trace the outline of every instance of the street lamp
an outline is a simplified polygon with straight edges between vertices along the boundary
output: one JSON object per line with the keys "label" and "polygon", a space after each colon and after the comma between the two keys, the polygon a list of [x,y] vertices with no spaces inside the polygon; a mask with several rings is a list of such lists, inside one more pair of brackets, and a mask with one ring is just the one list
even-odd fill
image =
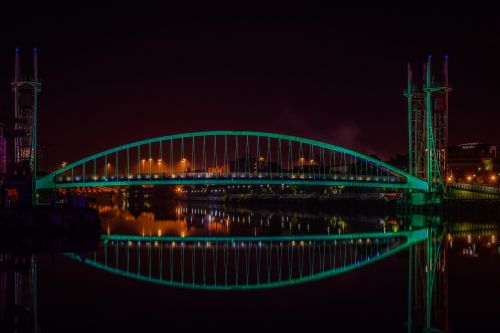
{"label": "street lamp", "polygon": [[157,163],[158,165],[158,174],[161,175],[161,173],[162,169],[161,171],[162,160],[163,159],[159,158]]}
{"label": "street lamp", "polygon": [[497,183],[497,187],[499,186],[497,182],[497,176],[494,174],[493,173],[490,177],[491,184],[492,182],[493,184]]}

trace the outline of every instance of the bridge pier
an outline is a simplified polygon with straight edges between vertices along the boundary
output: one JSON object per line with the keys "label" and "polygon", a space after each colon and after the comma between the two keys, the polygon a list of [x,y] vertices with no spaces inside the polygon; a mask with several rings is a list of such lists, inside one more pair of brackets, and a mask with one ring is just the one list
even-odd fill
{"label": "bridge pier", "polygon": [[397,204],[397,208],[398,214],[404,215],[413,214],[437,214],[442,213],[443,209],[443,197],[442,193],[436,192],[407,192],[401,200],[398,200]]}

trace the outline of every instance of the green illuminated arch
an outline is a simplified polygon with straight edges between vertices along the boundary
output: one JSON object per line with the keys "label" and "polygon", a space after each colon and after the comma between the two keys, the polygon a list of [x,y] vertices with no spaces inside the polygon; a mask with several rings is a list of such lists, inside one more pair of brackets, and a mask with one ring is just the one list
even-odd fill
{"label": "green illuminated arch", "polygon": [[[47,175],[38,179],[36,185],[37,189],[83,187],[141,185],[150,184],[157,185],[224,184],[282,184],[315,185],[369,187],[412,189],[422,191],[427,191],[429,186],[426,182],[388,164],[361,153],[345,148],[315,140],[281,134],[247,131],[205,131],[198,132],[178,134],[143,140],[119,146],[87,157],[58,169]],[[391,171],[396,175],[405,178],[405,183],[366,182],[352,181],[312,180],[287,180],[271,179],[263,180],[255,179],[251,180],[233,179],[226,180],[186,179],[131,180],[103,181],[87,181],[67,183],[56,183],[56,177],[74,168],[95,160],[129,149],[172,140],[212,136],[223,136],[254,137],[275,139],[305,144],[331,151],[350,155]]]}

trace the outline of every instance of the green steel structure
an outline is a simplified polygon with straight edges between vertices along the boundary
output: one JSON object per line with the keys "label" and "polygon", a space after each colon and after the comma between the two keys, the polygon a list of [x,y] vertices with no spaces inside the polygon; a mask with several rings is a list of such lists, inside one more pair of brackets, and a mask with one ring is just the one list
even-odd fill
{"label": "green steel structure", "polygon": [[413,82],[411,67],[408,63],[408,76],[407,87],[404,94],[407,98],[408,110],[409,173],[428,182],[430,192],[444,192],[446,172],[446,164],[448,145],[448,94],[451,90],[448,80],[448,59],[445,55],[443,67],[443,78],[440,82],[432,75],[431,66],[431,56],[429,56],[423,70],[424,72],[422,86],[420,87]]}
{"label": "green steel structure", "polygon": [[246,185],[272,184],[344,186],[416,190],[421,191],[428,191],[427,182],[374,158],[345,148],[314,140],[293,136],[261,132],[239,131],[208,131],[165,136],[136,142],[124,145],[95,154],[65,166],[37,180],[36,189],[50,189],[115,186],[154,185],[194,185],[198,184],[215,185],[239,184]]}
{"label": "green steel structure", "polygon": [[84,255],[67,254],[89,265],[120,275],[139,280],[170,286],[196,289],[219,290],[241,290],[283,287],[322,279],[353,270],[377,261],[426,240],[428,236],[428,229],[386,233],[382,232],[332,235],[236,237],[165,237],[114,235],[103,235],[101,246],[98,251]]}

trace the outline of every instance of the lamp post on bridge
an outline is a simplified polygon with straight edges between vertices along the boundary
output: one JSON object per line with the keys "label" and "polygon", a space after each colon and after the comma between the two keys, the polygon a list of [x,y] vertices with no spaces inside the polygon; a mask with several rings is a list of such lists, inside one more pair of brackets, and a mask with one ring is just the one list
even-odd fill
{"label": "lamp post on bridge", "polygon": [[182,158],[181,161],[181,171],[182,173],[186,172],[186,168],[187,160],[186,158]]}
{"label": "lamp post on bridge", "polygon": [[112,166],[110,162],[108,162],[105,167],[105,173],[106,181],[109,176],[110,172],[110,170]]}
{"label": "lamp post on bridge", "polygon": [[159,158],[157,163],[158,165],[158,173],[159,177],[161,177],[162,171],[162,160],[163,159]]}

